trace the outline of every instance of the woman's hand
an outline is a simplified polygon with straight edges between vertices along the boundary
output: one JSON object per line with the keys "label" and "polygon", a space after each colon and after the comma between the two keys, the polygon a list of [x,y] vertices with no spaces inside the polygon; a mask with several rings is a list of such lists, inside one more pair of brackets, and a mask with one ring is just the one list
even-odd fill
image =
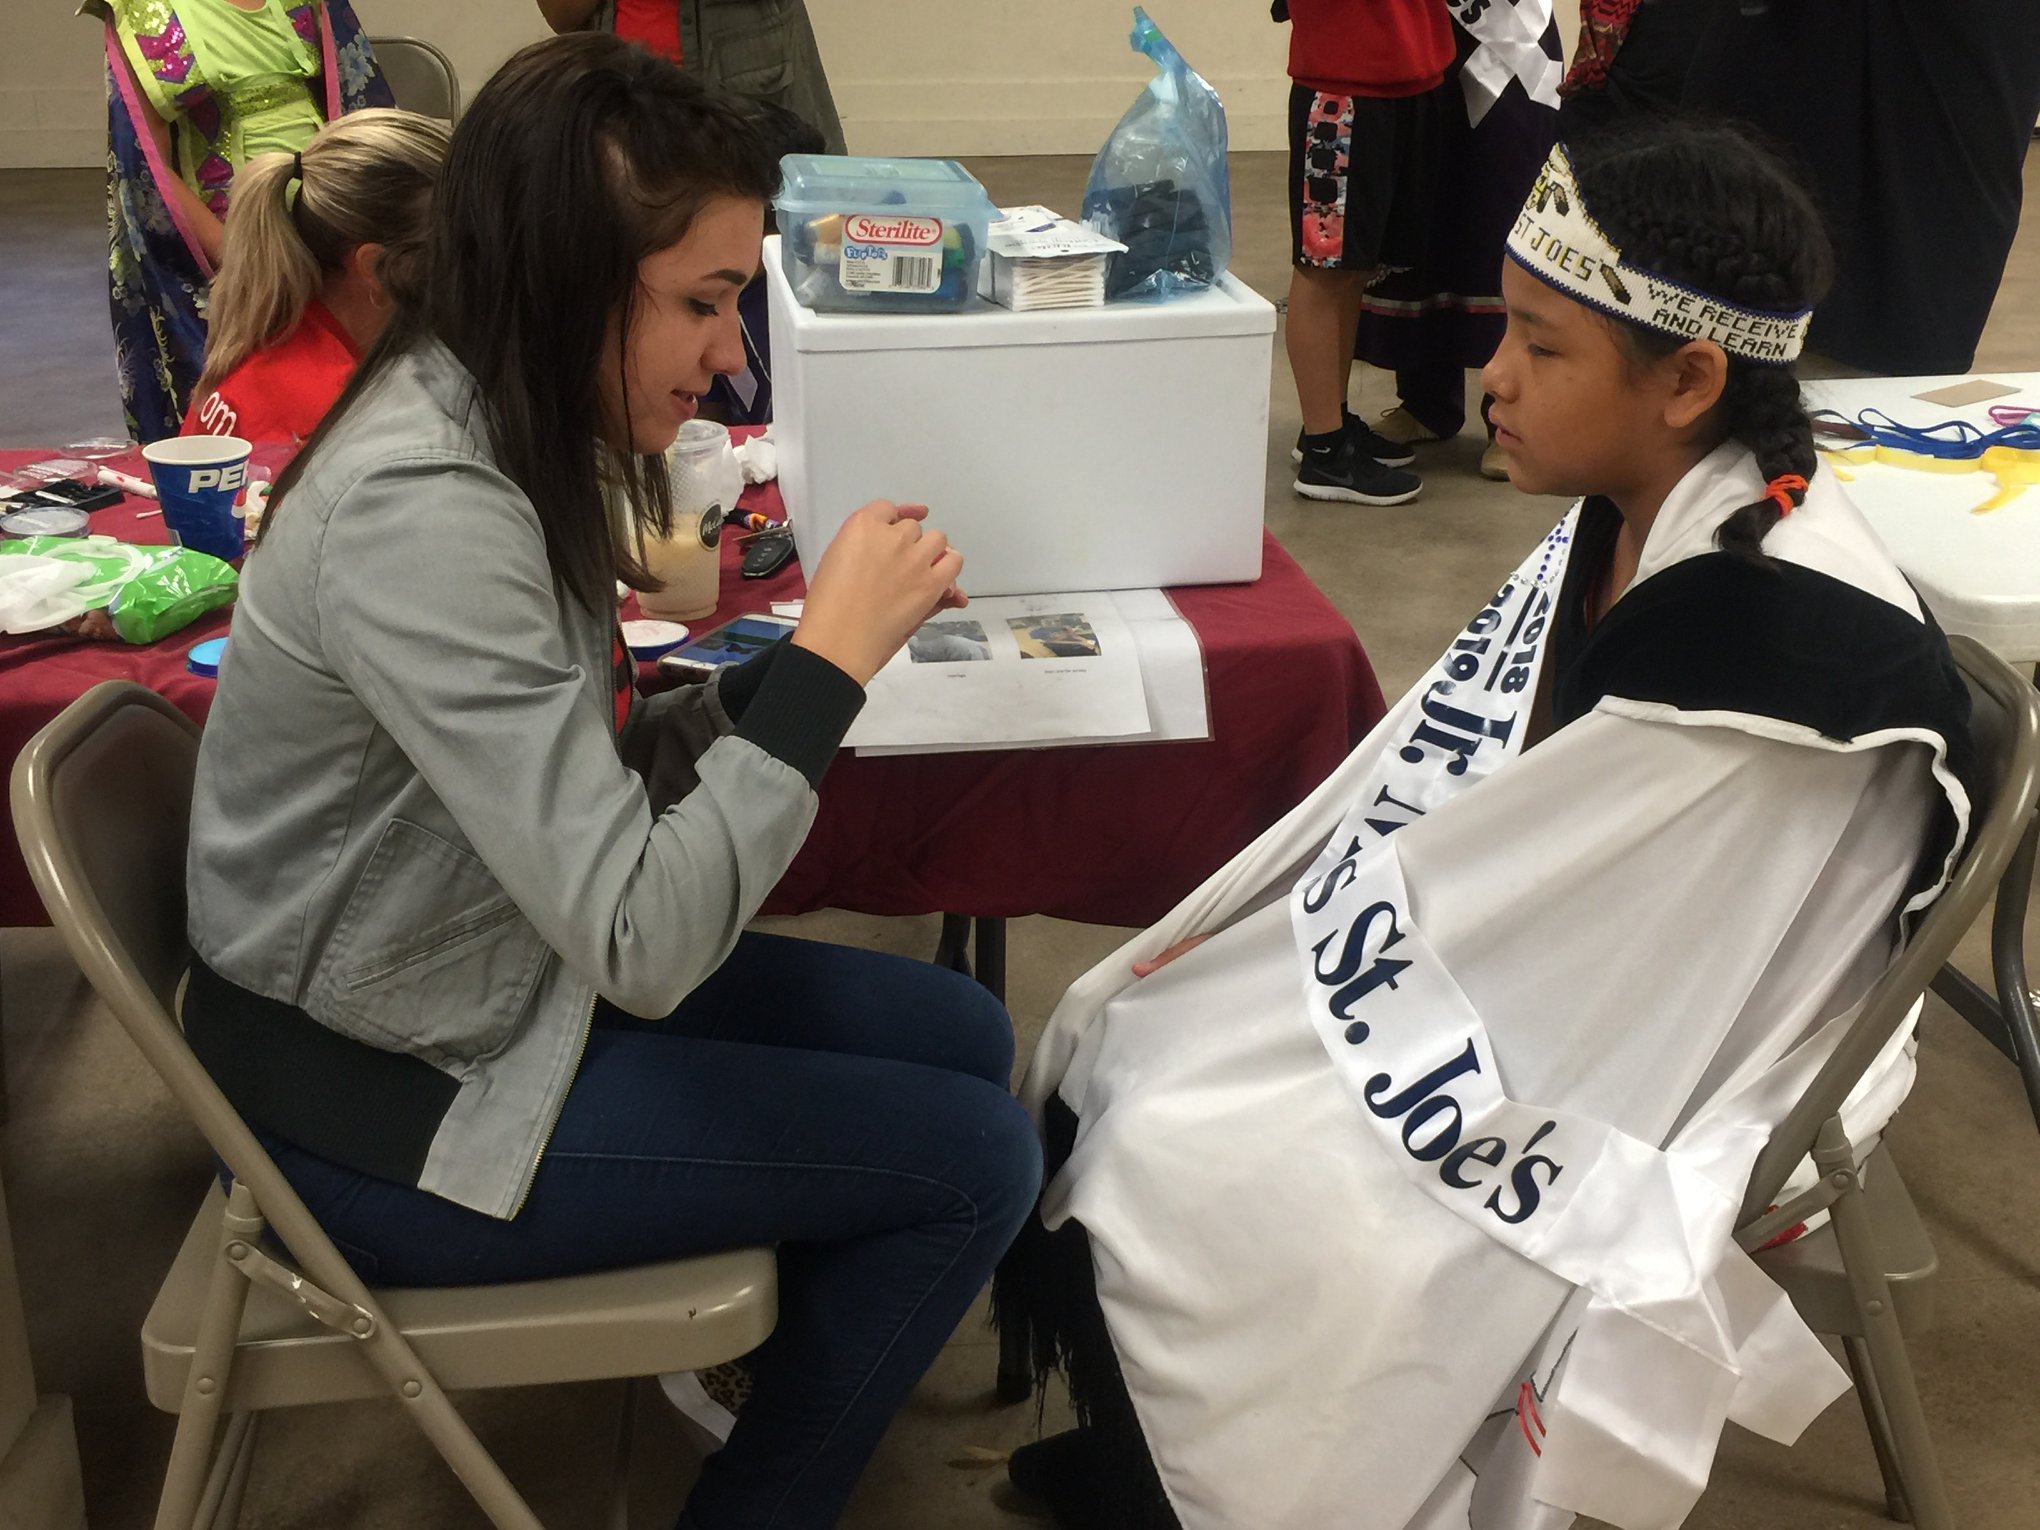
{"label": "woman's hand", "polygon": [[830,661],[861,685],[867,684],[922,623],[941,610],[961,607],[968,602],[956,582],[964,561],[941,532],[924,528],[927,507],[876,501],[854,512],[839,531],[810,578],[802,617],[791,641]]}
{"label": "woman's hand", "polygon": [[1142,961],[1133,962],[1131,970],[1136,979],[1148,977],[1173,961],[1211,938],[1211,933],[1191,937],[1170,947],[1155,957]]}

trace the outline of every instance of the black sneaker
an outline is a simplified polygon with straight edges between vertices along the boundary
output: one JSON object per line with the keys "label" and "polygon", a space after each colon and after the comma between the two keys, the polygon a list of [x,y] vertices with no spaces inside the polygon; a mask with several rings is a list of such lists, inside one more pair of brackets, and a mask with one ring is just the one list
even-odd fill
{"label": "black sneaker", "polygon": [[1417,474],[1381,462],[1363,453],[1352,435],[1346,433],[1332,450],[1307,452],[1292,486],[1297,494],[1319,501],[1340,501],[1379,506],[1399,505],[1417,498],[1423,483]]}
{"label": "black sneaker", "polygon": [[[1400,468],[1409,466],[1415,459],[1414,445],[1396,441],[1372,429],[1348,411],[1343,415],[1343,430],[1353,439],[1362,454],[1389,467]],[[1304,432],[1300,431],[1291,453],[1291,462],[1301,464],[1304,458]]]}

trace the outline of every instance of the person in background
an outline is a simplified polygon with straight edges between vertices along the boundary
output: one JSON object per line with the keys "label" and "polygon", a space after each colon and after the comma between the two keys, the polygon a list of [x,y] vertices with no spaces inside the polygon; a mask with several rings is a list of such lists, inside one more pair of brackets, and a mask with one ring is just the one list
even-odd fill
{"label": "person in background", "polygon": [[[1899,0],[1746,0],[1741,6],[1717,6],[1687,82],[1685,109],[1740,121],[1779,145],[1806,176],[1835,234],[1838,260],[1834,289],[1815,317],[1808,344],[1824,359],[1852,369],[1890,375],[1961,374],[1970,370],[2020,224],[2025,162],[2040,112],[2040,31],[2032,5],[1950,5],[1925,8]],[[1658,24],[1653,5],[1639,8],[1643,26]]]}
{"label": "person in background", "polygon": [[[1467,371],[1484,368],[1500,343],[1506,320],[1499,286],[1505,241],[1527,192],[1557,135],[1561,46],[1550,0],[1499,0],[1482,7],[1450,7],[1458,52],[1444,87],[1453,104],[1441,114],[1442,146],[1434,217],[1426,258],[1410,270],[1389,272],[1365,292],[1358,329],[1357,359],[1394,373],[1398,402],[1375,426],[1379,436],[1406,448],[1457,437],[1466,415]],[[1506,480],[1506,461],[1489,426],[1479,470],[1489,479]]]}
{"label": "person in background", "polygon": [[392,312],[393,293],[410,289],[450,132],[436,119],[390,109],[367,109],[325,126],[300,155],[262,155],[245,168],[226,227],[225,262],[213,289],[206,364],[181,433],[237,436],[252,442],[302,443],[346,386],[363,351],[380,335]]}
{"label": "person in background", "polygon": [[1562,115],[1566,135],[1627,131],[1645,117],[1681,112],[1735,120],[1763,134],[1807,182],[1834,232],[1837,264],[1834,288],[1817,313],[1807,343],[1824,367],[1887,375],[1960,374],[1971,369],[2021,218],[2025,163],[2040,112],[2040,34],[2027,9],[1957,5],[1926,9],[1897,0],[1748,0],[1737,7],[1714,0],[1585,0],[1577,59],[1567,79]]}
{"label": "person in background", "polygon": [[1302,415],[1302,431],[1291,457],[1298,463],[1294,492],[1310,499],[1380,505],[1402,504],[1418,495],[1422,480],[1405,469],[1414,452],[1379,435],[1353,417],[1346,403],[1362,303],[1368,288],[1389,272],[1419,266],[1428,250],[1448,99],[1441,85],[1455,54],[1451,21],[1436,0],[1275,0],[1271,14],[1290,23],[1290,208],[1294,259],[1284,338]]}
{"label": "person in background", "polygon": [[130,431],[141,441],[177,434],[203,363],[208,288],[224,250],[224,225],[235,178],[252,157],[267,152],[297,153],[324,122],[365,106],[390,106],[392,99],[348,0],[261,0],[87,0],[81,10],[102,20],[108,71],[110,283],[117,370]]}
{"label": "person in background", "polygon": [[[718,376],[703,404],[703,415],[731,425],[767,425],[772,419],[771,351],[769,337],[769,306],[763,270],[740,293],[737,306],[746,360],[741,371]],[[754,121],[775,164],[790,154],[818,154],[830,152],[822,133],[798,114],[765,100],[741,99],[740,105]]]}
{"label": "person in background", "polygon": [[1580,141],[1623,122],[1679,112],[1690,70],[1720,8],[1719,0],[1651,0],[1647,7],[1636,0],[1581,0],[1581,28],[1572,63],[1560,88],[1560,131],[1569,140]]}
{"label": "person in background", "polygon": [[586,28],[610,32],[640,44],[731,94],[767,102],[790,111],[820,132],[830,154],[845,154],[845,139],[804,0],[537,0],[544,19],[557,34]]}

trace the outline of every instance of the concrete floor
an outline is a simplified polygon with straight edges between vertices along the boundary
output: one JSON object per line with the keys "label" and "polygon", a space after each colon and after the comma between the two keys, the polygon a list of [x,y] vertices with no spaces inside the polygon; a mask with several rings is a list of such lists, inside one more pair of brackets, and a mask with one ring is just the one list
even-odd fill
{"label": "concrete floor", "polygon": [[[46,931],[0,931],[6,1002],[6,1180],[40,1384],[74,1398],[95,1530],[134,1530],[149,1523],[170,1427],[143,1399],[135,1334],[208,1173],[203,1148]],[[1914,1350],[1959,1520],[1969,1530],[2031,1530],[2040,1520],[2040,1414],[2026,1412],[2040,1359],[2040,1142],[2010,1066],[1935,1001],[1928,1002],[1919,1088],[1891,1132],[1892,1148],[1935,1235],[1943,1265],[1939,1324]],[[1424,497],[1396,510],[1313,507],[1291,497],[1286,451],[1298,417],[1277,346],[1270,434],[1268,522],[1358,630],[1390,696],[1413,679],[1557,510],[1477,478],[1475,436],[1426,450]],[[52,446],[119,428],[106,328],[99,176],[88,172],[13,172],[0,182],[0,444]],[[256,1465],[246,1523],[267,1530],[370,1530],[481,1525],[482,1518],[393,1406],[361,1404],[275,1420]],[[995,1355],[983,1324],[967,1322],[897,1423],[843,1521],[848,1530],[968,1530],[1013,1525],[981,1456],[1033,1437],[1034,1408],[999,1409],[989,1397]],[[1693,1530],[1865,1530],[1885,1524],[1877,1472],[1852,1401],[1844,1399],[1791,1450],[1731,1432]],[[596,1525],[616,1394],[613,1388],[571,1387],[470,1399],[467,1411],[554,1530]],[[1119,942],[1119,932],[1038,919],[1015,922],[1011,938],[1011,1001],[1024,1056],[1065,984]],[[1235,167],[1238,272],[1265,294],[1280,296],[1287,268],[1281,169],[1276,156],[1241,156]],[[2012,262],[1978,368],[2040,369],[2040,233],[2029,227]],[[998,200],[1074,206],[1087,168],[1078,160],[992,160],[973,165]],[[820,915],[773,926],[923,956],[935,946],[935,921]],[[646,1414],[658,1455],[641,1486],[642,1525],[665,1524],[692,1465],[657,1408]],[[1354,406],[1369,413],[1393,402],[1384,376],[1361,374]],[[1972,935],[1964,964],[1985,973],[1984,945]],[[1067,1415],[1052,1397],[1050,1427]]]}

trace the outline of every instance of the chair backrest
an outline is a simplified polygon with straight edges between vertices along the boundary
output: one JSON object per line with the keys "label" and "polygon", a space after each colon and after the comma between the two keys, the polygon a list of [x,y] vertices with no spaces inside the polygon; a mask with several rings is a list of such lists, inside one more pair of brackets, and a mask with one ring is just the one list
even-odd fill
{"label": "chair backrest", "polygon": [[1843,1040],[1774,1134],[1752,1173],[1740,1220],[1744,1223],[1766,1211],[1798,1163],[1808,1154],[1821,1127],[1839,1112],[1844,1100],[1890,1039],[1995,892],[2008,863],[2031,823],[2040,789],[2040,690],[1983,645],[1965,637],[1948,640],[1971,697],[1971,736],[1978,768],[1969,837],[1950,883],[1917,926],[1896,959],[1873,987]]}
{"label": "chair backrest", "polygon": [[11,787],[12,816],[25,861],[51,919],[81,970],[218,1154],[313,1279],[343,1300],[366,1305],[367,1292],[188,1046],[172,1013],[175,991],[190,960],[186,919],[186,854],[200,730],[164,698],[132,682],[110,680],[87,692],[34,737],[14,762]]}
{"label": "chair backrest", "polygon": [[438,47],[420,39],[396,36],[375,36],[368,40],[398,108],[451,122],[458,120],[461,104],[458,79],[449,57]]}

